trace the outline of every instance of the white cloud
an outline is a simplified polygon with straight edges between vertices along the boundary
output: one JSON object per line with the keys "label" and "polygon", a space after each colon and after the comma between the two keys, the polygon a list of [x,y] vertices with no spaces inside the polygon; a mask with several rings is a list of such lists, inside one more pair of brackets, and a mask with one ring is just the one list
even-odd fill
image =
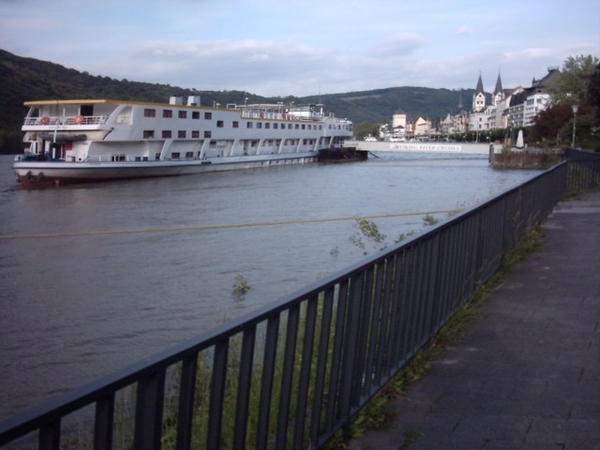
{"label": "white cloud", "polygon": [[[436,0],[427,8],[390,0],[346,1],[291,0],[283,4],[274,0],[245,1],[241,0],[180,0],[176,2],[153,0],[126,3],[109,0],[75,9],[76,0],[61,0],[69,9],[69,26],[63,30],[54,25],[65,19],[61,8],[41,0],[14,1],[0,0],[0,47],[22,56],[38,58],[99,75],[207,90],[242,90],[263,95],[309,95],[317,92],[334,93],[407,85],[433,87],[470,88],[475,86],[479,72],[483,72],[486,86],[493,84],[499,70],[507,85],[528,84],[533,76],[543,76],[547,66],[561,66],[568,55],[600,54],[600,35],[589,9],[558,4],[551,10],[540,0],[534,0],[526,5],[513,0],[491,11],[478,9],[473,1],[458,3]],[[576,23],[577,27],[555,26],[558,19],[563,23]]]}

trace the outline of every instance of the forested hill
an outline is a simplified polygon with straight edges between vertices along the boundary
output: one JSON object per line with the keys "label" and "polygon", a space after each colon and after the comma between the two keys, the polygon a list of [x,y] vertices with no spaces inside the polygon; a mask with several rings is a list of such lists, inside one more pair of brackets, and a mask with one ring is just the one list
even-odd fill
{"label": "forested hill", "polygon": [[[235,103],[242,104],[247,96],[249,102],[286,102],[293,101],[297,104],[323,102],[327,110],[335,112],[337,116],[350,118],[356,124],[365,122],[377,124],[390,122],[393,114],[402,110],[411,120],[418,116],[435,119],[456,111],[460,98],[459,91],[453,90],[416,87],[398,87],[368,91],[305,97],[283,97],[267,98],[240,91],[203,91],[166,85],[114,79],[108,77],[91,75],[53,63],[30,58],[20,57],[0,49],[0,148],[0,152],[12,152],[21,150],[14,148],[20,138],[20,128],[26,109],[23,105],[24,101],[30,100],[76,98],[102,98],[166,102],[171,95],[200,95],[203,105]],[[469,108],[473,90],[462,90],[462,99],[465,108]]]}

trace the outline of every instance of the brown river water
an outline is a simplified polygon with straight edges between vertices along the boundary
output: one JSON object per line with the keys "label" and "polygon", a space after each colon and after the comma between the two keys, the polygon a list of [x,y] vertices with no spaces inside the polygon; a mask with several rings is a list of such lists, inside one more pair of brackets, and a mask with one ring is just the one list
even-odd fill
{"label": "brown river water", "polygon": [[[497,171],[489,168],[486,154],[397,154],[389,153],[365,162],[327,165],[317,163],[167,178],[99,183],[69,187],[32,190],[18,188],[11,169],[12,156],[0,156],[0,420],[191,337],[215,325],[273,301],[363,258],[363,254],[349,239],[357,230],[355,217],[372,217],[391,243],[401,233],[423,230],[426,213],[445,220],[448,210],[471,207],[532,177],[536,171]],[[232,293],[236,275],[243,275],[252,289],[240,299]]]}

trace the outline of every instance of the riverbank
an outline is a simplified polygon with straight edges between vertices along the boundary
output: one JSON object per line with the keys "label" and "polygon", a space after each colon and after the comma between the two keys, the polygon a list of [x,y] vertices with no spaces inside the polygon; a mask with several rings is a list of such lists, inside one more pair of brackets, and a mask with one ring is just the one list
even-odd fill
{"label": "riverbank", "polygon": [[[365,141],[345,141],[345,147],[352,147],[361,150],[371,152],[413,153],[429,153],[452,154],[460,154],[487,155],[491,144],[485,143],[438,142],[400,142],[378,141],[373,142]],[[501,145],[493,143],[495,152],[501,151]]]}
{"label": "riverbank", "polygon": [[563,156],[562,152],[549,151],[533,148],[524,150],[503,150],[490,156],[491,163],[494,168],[503,169],[547,169],[560,162]]}

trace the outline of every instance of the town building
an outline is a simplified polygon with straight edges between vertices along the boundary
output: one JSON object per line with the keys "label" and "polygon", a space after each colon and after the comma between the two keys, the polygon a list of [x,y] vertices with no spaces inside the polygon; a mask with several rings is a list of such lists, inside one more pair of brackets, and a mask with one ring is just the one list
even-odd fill
{"label": "town building", "polygon": [[391,131],[387,125],[380,130],[380,138],[386,140],[405,140],[417,139],[421,140],[462,133],[475,132],[477,141],[480,134],[488,131],[502,129],[517,129],[533,125],[536,116],[551,104],[551,89],[560,74],[558,68],[550,67],[546,75],[539,80],[533,79],[531,87],[527,88],[520,86],[508,89],[503,88],[502,80],[499,72],[493,93],[485,93],[483,79],[480,72],[472,99],[472,106],[470,110],[464,110],[462,102],[462,90],[460,94],[458,108],[454,114],[449,114],[434,125],[430,119],[418,117],[413,121],[408,121],[406,113],[400,112],[393,114]]}

